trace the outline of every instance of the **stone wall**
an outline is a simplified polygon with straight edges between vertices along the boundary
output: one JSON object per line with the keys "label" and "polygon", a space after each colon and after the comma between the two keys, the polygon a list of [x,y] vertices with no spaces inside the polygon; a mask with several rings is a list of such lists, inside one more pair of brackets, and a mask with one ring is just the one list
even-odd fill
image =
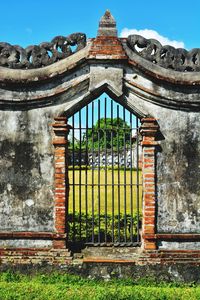
{"label": "stone wall", "polygon": [[[129,149],[125,150],[125,154],[124,155],[124,150],[121,150],[118,155],[118,152],[114,150],[113,149],[112,154],[108,149],[106,155],[104,151],[100,151],[100,160],[98,151],[89,152],[87,153],[82,150],[81,153],[81,165],[87,165],[91,167],[96,168],[100,165],[100,167],[105,167],[105,165],[111,167],[111,166],[123,168],[123,167],[128,168],[132,167],[133,168],[137,168],[137,152],[136,145],[135,143],[130,151],[130,147],[129,145]],[[80,153],[78,150],[74,150],[74,156],[71,151],[69,151],[69,162],[68,162],[71,166],[73,163],[73,157],[74,157],[74,165],[76,166],[80,165]],[[139,161],[139,166],[141,169],[141,160],[142,150],[140,145],[138,149]],[[119,160],[118,162],[118,157],[119,155]]]}
{"label": "stone wall", "polygon": [[[67,119],[84,106],[105,92],[112,98],[141,119],[141,131],[142,136],[143,206],[142,251],[150,253],[145,262],[162,263],[163,259],[167,263],[170,253],[163,258],[163,251],[172,251],[172,257],[176,257],[176,250],[181,255],[182,251],[194,255],[199,251],[200,235],[199,223],[200,219],[200,171],[199,167],[200,155],[200,127],[199,123],[200,107],[200,84],[198,66],[194,66],[191,60],[191,53],[196,57],[196,52],[184,52],[187,59],[184,64],[184,73],[178,61],[180,52],[168,48],[162,48],[159,44],[153,56],[149,50],[155,42],[136,37],[125,39],[118,38],[115,23],[107,11],[97,38],[85,40],[85,35],[72,35],[75,40],[65,39],[55,39],[54,47],[62,46],[63,56],[56,57],[54,62],[46,61],[43,47],[31,47],[37,68],[30,69],[20,68],[22,61],[17,65],[12,60],[19,60],[18,49],[10,47],[7,55],[11,58],[7,64],[8,57],[1,59],[0,76],[0,118],[1,122],[0,151],[0,247],[9,253],[9,246],[16,252],[19,248],[44,249],[49,260],[48,251],[53,248],[60,250],[67,247],[67,229],[66,225],[68,192],[67,176],[65,167],[67,135]],[[74,54],[69,47],[75,43],[80,46]],[[139,54],[135,49],[135,43],[144,48]],[[108,27],[113,36],[103,34]],[[159,52],[167,50],[158,60]],[[171,50],[175,55],[167,57]],[[20,48],[23,53],[30,50]],[[45,46],[51,47],[51,43]]]}

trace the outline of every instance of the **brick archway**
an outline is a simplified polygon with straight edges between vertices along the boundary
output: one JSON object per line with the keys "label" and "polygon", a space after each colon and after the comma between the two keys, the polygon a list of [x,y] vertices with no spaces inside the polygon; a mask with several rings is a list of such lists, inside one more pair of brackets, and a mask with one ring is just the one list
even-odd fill
{"label": "brick archway", "polygon": [[[140,132],[142,136],[142,140],[141,144],[143,149],[142,160],[143,188],[143,208],[142,231],[142,245],[145,250],[154,250],[157,248],[155,236],[156,232],[156,167],[156,147],[159,145],[156,139],[159,128],[158,124],[154,118],[142,118],[141,123]],[[67,166],[67,162],[66,158],[67,152],[67,134],[70,128],[66,117],[57,117],[53,125],[54,135],[53,144],[55,148],[54,156],[55,166],[55,180],[54,201],[55,209],[54,220],[56,233],[64,236],[61,240],[55,240],[53,244],[55,248],[67,248],[67,218],[68,198],[69,192]]]}

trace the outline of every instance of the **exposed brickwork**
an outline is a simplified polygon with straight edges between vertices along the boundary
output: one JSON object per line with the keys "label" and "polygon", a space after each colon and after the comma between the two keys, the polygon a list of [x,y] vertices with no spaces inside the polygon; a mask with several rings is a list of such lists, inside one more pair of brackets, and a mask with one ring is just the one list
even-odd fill
{"label": "exposed brickwork", "polygon": [[[135,255],[131,258],[129,257],[127,258],[122,255],[121,258],[117,257],[118,258],[110,257],[112,258],[98,257],[86,257],[82,259],[79,259],[79,264],[86,263],[100,263],[123,264],[146,265],[168,265],[181,264],[200,265],[200,251],[196,250],[176,250],[170,251],[164,250],[160,251],[154,250],[156,251],[147,250],[149,251],[144,251]],[[65,266],[74,263],[70,252],[66,249],[54,249],[42,248],[38,249],[34,248],[0,248],[0,265],[28,265],[32,266],[46,264],[44,265]]]}
{"label": "exposed brickwork", "polygon": [[182,234],[156,234],[156,238],[158,239],[167,240],[177,241],[178,240],[197,241],[200,241],[200,234],[190,234],[184,233]]}
{"label": "exposed brickwork", "polygon": [[53,239],[64,239],[66,238],[66,234],[65,233],[63,234],[51,232],[30,232],[32,231],[22,232],[23,231],[18,232],[16,231],[10,232],[4,231],[6,232],[0,232],[0,239],[17,239],[15,238],[21,239]]}
{"label": "exposed brickwork", "polygon": [[117,60],[124,59],[122,60],[127,59],[127,57],[121,43],[121,40],[116,37],[110,37],[100,36],[93,40],[93,41],[89,54],[89,58],[105,58],[105,56],[109,59],[119,59]]}
{"label": "exposed brickwork", "polygon": [[[159,251],[152,251],[148,249],[148,251],[142,251],[144,252],[137,254],[139,255],[133,255],[133,259],[127,258],[127,259],[122,256],[121,259],[112,257],[113,258],[97,257],[87,257],[83,259],[84,264],[85,263],[105,263],[118,264],[116,263],[125,264],[144,265],[153,265],[160,264],[164,265],[179,264],[185,263],[193,265],[200,265],[200,251],[190,250],[183,250],[165,251],[167,250]],[[149,242],[148,245],[149,247]]]}
{"label": "exposed brickwork", "polygon": [[[67,120],[65,117],[56,117],[54,125],[53,123],[53,128],[55,136],[53,142],[55,149],[54,162],[55,160],[55,191],[54,195],[55,199],[55,219],[54,217],[55,223],[55,231],[60,234],[66,234],[66,224],[67,204],[66,202],[68,191],[67,183],[68,181],[66,169],[66,156],[67,134],[68,131]],[[66,240],[54,240],[53,244],[55,248],[61,249],[62,248],[66,248]]]}
{"label": "exposed brickwork", "polygon": [[164,250],[160,251],[155,251],[144,253],[143,254],[139,259],[139,263],[142,264],[173,264],[178,263],[176,264],[183,263],[192,264],[196,265],[200,265],[200,251],[190,250],[173,250],[169,251]]}
{"label": "exposed brickwork", "polygon": [[152,237],[156,232],[156,177],[155,168],[156,150],[155,146],[158,144],[155,140],[157,134],[158,128],[156,120],[152,118],[146,118],[141,120],[142,124],[140,131],[143,137],[142,143],[143,151],[142,167],[143,179],[143,226],[142,230],[143,236],[143,245],[145,250],[155,250],[156,246],[155,235],[153,239]]}
{"label": "exposed brickwork", "polygon": [[71,254],[67,249],[60,249],[58,250],[54,249],[40,248],[42,249],[28,248],[18,248],[16,249],[10,248],[4,249],[6,248],[0,248],[0,264],[9,264],[16,265],[20,264],[39,265],[43,263],[50,265],[65,265],[70,263],[72,259]]}
{"label": "exposed brickwork", "polygon": [[149,239],[154,240],[159,239],[157,240],[171,241],[175,242],[176,241],[200,241],[200,234],[189,234],[185,233],[181,234],[161,234],[157,233],[159,234],[145,235],[144,233],[143,237],[144,239],[151,238]]}

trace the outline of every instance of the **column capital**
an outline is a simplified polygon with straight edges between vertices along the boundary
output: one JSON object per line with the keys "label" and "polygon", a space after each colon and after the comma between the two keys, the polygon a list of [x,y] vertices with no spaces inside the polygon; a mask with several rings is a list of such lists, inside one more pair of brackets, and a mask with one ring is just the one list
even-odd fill
{"label": "column capital", "polygon": [[71,126],[67,124],[67,120],[68,121],[66,117],[57,117],[54,119],[55,121],[52,125],[55,136],[54,135],[53,144],[54,146],[61,145],[66,145],[67,141],[67,139],[66,137],[71,127]]}
{"label": "column capital", "polygon": [[145,118],[141,119],[141,124],[142,124],[140,128],[140,132],[142,136],[144,136],[155,137],[157,134],[159,130],[159,126],[156,119],[154,118]]}
{"label": "column capital", "polygon": [[156,119],[154,118],[143,118],[141,121],[140,133],[143,137],[141,144],[143,147],[146,146],[157,146],[158,144],[157,140],[156,142],[156,137],[159,131],[159,126]]}

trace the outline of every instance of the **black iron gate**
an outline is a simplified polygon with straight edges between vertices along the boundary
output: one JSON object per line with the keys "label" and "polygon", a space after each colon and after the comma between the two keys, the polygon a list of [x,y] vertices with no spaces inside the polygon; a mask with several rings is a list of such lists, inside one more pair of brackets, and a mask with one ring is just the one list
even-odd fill
{"label": "black iron gate", "polygon": [[141,181],[140,160],[141,152],[139,144],[138,123],[139,119],[126,109],[108,97],[95,100],[83,108],[71,117],[69,116],[68,122],[72,127],[69,134],[68,157],[69,193],[68,222],[69,242],[75,244],[75,243],[91,245],[104,245],[135,246],[140,245],[141,202]]}

